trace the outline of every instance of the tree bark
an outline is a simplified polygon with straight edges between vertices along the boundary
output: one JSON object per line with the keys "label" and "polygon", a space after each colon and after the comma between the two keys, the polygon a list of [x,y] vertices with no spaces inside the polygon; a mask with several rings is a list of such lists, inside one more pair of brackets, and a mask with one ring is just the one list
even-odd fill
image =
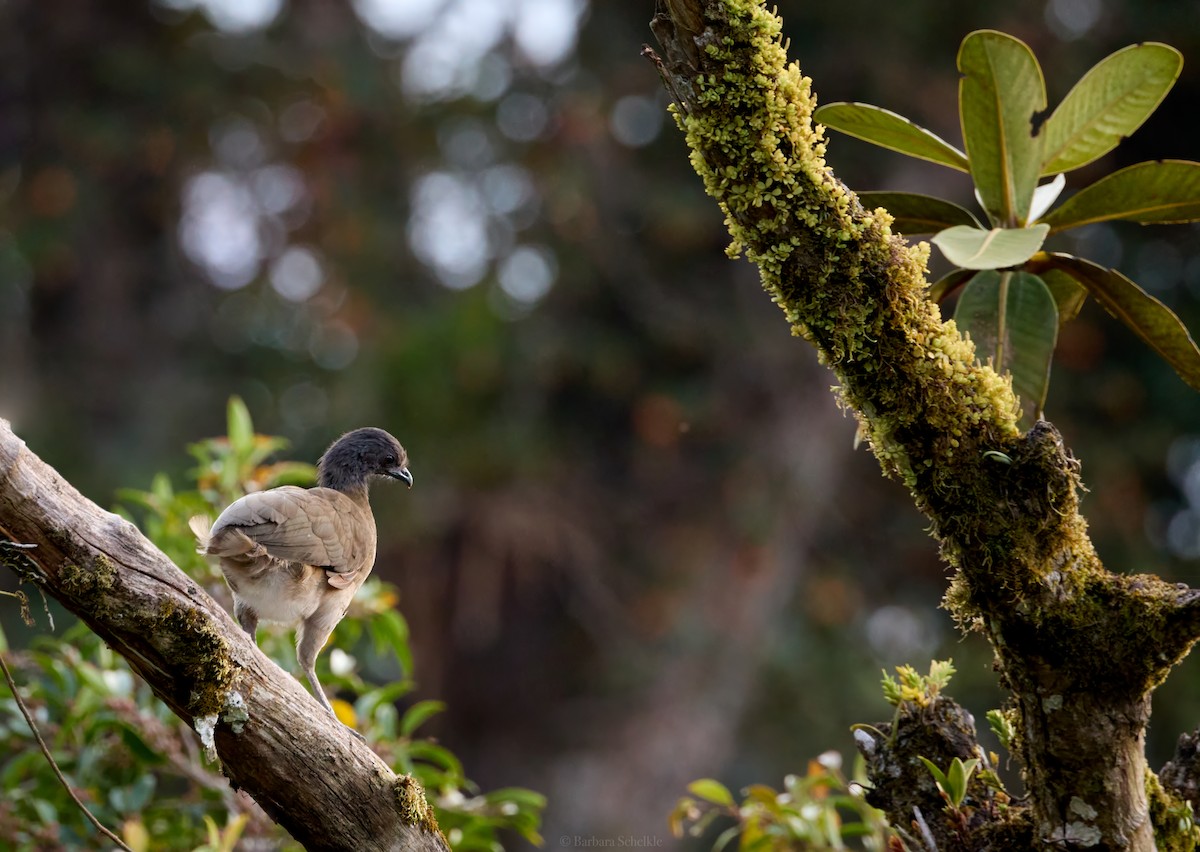
{"label": "tree bark", "polygon": [[364,743],[326,713],[297,680],[266,657],[223,609],[128,522],[90,502],[27,448],[0,418],[0,534],[7,542],[35,546],[19,550],[0,541],[0,559],[26,581],[35,583],[73,612],[122,656],[170,709],[197,731],[211,731],[211,743],[232,786],[248,792],[267,813],[308,850],[406,850],[432,852],[448,850],[418,784],[408,776],[398,776]]}
{"label": "tree bark", "polygon": [[[764,288],[839,379],[841,401],[854,412],[886,475],[904,481],[955,573],[944,603],[960,625],[983,632],[992,644],[1001,681],[1014,695],[1007,711],[1016,733],[1011,747],[1024,766],[1029,804],[995,810],[991,822],[1032,819],[1034,843],[1048,848],[1151,851],[1177,828],[1151,820],[1176,809],[1146,767],[1143,745],[1151,692],[1197,640],[1194,593],[1150,576],[1120,576],[1106,571],[1093,549],[1078,508],[1079,466],[1051,425],[1042,421],[1022,434],[1010,381],[976,362],[974,350],[927,296],[927,245],[912,246],[890,230],[891,217],[883,210],[867,211],[826,165],[824,130],[811,122],[815,99],[797,64],[788,64],[780,41],[781,21],[758,0],[661,0],[651,27],[662,46],[663,57],[644,49],[658,67],[706,190],[720,203],[733,239],[730,255],[743,253],[759,266]],[[981,825],[976,836],[958,831],[963,848],[990,848]],[[907,763],[913,784],[928,781],[918,760]],[[913,815],[897,812],[893,823],[905,827]]]}

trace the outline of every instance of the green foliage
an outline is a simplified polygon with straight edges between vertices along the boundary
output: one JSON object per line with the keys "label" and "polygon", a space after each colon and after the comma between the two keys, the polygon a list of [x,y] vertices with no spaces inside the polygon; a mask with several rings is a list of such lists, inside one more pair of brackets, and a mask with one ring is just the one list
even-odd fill
{"label": "green foliage", "polygon": [[1182,56],[1174,48],[1158,43],[1142,43],[1119,50],[1097,64],[1080,79],[1046,122],[1043,135],[1043,174],[1047,175],[1074,170],[1092,162],[1115,147],[1121,140],[1136,130],[1153,112],[1173,86],[1182,68]]}
{"label": "green foliage", "polygon": [[742,791],[742,799],[739,803],[730,790],[714,779],[701,779],[688,785],[689,796],[681,798],[670,817],[671,830],[676,837],[705,835],[715,823],[733,821],[714,839],[713,850],[726,849],[737,838],[737,850],[811,850],[815,852],[852,848],[850,844],[866,850],[884,850],[890,833],[883,814],[867,804],[863,796],[865,770],[861,757],[856,759],[852,781],[843,774],[841,756],[835,752],[827,752],[809,763],[805,776],[792,775],[785,777],[782,791],[758,783]]}
{"label": "green foliage", "polygon": [[948,806],[956,811],[961,807],[966,796],[969,783],[972,776],[980,763],[979,759],[973,758],[964,762],[957,756],[953,758],[948,769],[944,772],[924,756],[918,756],[933,777],[938,788],[942,795],[946,800]]}
{"label": "green foliage", "polygon": [[[60,638],[40,637],[29,652],[11,655],[15,667],[25,673],[25,701],[34,708],[55,758],[91,810],[136,850],[231,850],[241,838],[266,838],[287,848],[283,832],[235,796],[215,766],[203,763],[194,732],[156,699],[121,658],[82,625],[74,625]],[[356,727],[396,772],[412,774],[424,788],[447,839],[456,850],[501,850],[503,832],[514,832],[536,844],[545,798],[531,791],[512,788],[482,793],[467,777],[456,755],[418,730],[445,707],[440,701],[418,701],[400,713],[395,703],[415,688],[407,622],[395,607],[399,596],[393,586],[371,577],[363,587],[330,642],[335,650],[320,656],[321,681],[344,697],[332,701],[341,720]],[[283,440],[256,434],[246,405],[234,397],[228,407],[228,435],[192,444],[194,490],[176,490],[165,475],[156,475],[148,491],[122,490],[120,500],[136,512],[144,533],[219,600],[230,600],[220,572],[197,555],[187,519],[197,513],[212,513],[247,491],[286,483],[311,484],[316,469],[296,462],[267,463],[268,456],[287,445]],[[86,846],[94,832],[54,777],[10,695],[0,698],[0,780],[9,795],[0,808],[0,845],[19,851],[62,844],[68,848]],[[288,671],[296,670],[290,634],[260,631],[260,647]],[[368,664],[372,672],[392,672],[387,683],[373,683],[362,675]]]}
{"label": "green foliage", "polygon": [[[901,153],[969,172],[990,227],[982,227],[968,211],[947,201],[909,193],[863,193],[862,203],[884,207],[893,212],[895,229],[907,234],[934,233],[932,241],[958,269],[933,285],[929,295],[939,301],[968,283],[954,316],[960,328],[977,343],[979,355],[1012,376],[1026,427],[1042,414],[1058,327],[1075,316],[1089,294],[1146,341],[1191,386],[1200,390],[1200,351],[1182,323],[1167,307],[1120,273],[1068,255],[1042,252],[1047,235],[1109,219],[1158,224],[1200,220],[1200,163],[1174,160],[1139,163],[1104,177],[1047,213],[1065,185],[1064,173],[1085,166],[1112,149],[1146,120],[1173,86],[1183,64],[1179,52],[1164,44],[1144,43],[1115,52],[1092,68],[1043,122],[1048,102],[1041,68],[1027,44],[1002,33],[985,29],[966,35],[958,52],[960,125],[966,154],[901,116],[866,104],[837,103],[820,107],[813,116],[828,127]],[[1041,279],[1042,288],[1032,281],[1051,269],[1055,280]],[[1012,270],[1022,276],[996,275],[993,270]],[[1025,296],[1016,300],[1020,314],[1014,317],[1014,292]],[[1054,180],[1039,186],[1038,178],[1054,175]]]}
{"label": "green foliage", "polygon": [[863,103],[832,103],[821,107],[814,113],[814,118],[832,128],[847,134],[898,152],[967,172],[970,168],[967,155],[928,130],[889,110]]}
{"label": "green foliage", "polygon": [[906,701],[922,707],[930,705],[948,685],[955,671],[952,660],[932,661],[927,675],[920,675],[911,665],[896,666],[897,677],[893,678],[884,671],[881,683],[885,699],[892,705],[898,707]]}
{"label": "green foliage", "polygon": [[932,241],[951,262],[962,268],[977,270],[992,270],[1016,266],[1026,261],[1041,248],[1049,229],[1048,225],[1040,224],[1032,227],[1019,229],[995,228],[989,230],[963,225],[948,228],[935,235]]}
{"label": "green foliage", "polygon": [[972,278],[962,290],[956,315],[959,330],[971,335],[980,354],[989,356],[995,364],[1011,364],[1014,390],[1026,408],[1024,415],[1032,420],[1042,407],[1049,385],[1049,367],[1058,333],[1058,314],[1054,298],[1043,280],[1030,273],[987,269]]}
{"label": "green foliage", "polygon": [[1023,42],[995,31],[984,30],[969,34],[963,41],[958,54],[960,122],[971,173],[982,204],[992,222],[1007,228],[1018,228],[1026,223],[1040,169],[1040,140],[1031,133],[1030,117],[1046,110],[1046,95],[1042,72],[1032,52]]}
{"label": "green foliage", "polygon": [[1016,728],[1010,715],[1004,711],[997,709],[992,709],[987,712],[986,716],[990,729],[1006,750],[1011,750],[1016,736]]}
{"label": "green foliage", "polygon": [[978,229],[980,225],[975,216],[965,208],[944,199],[917,193],[877,191],[859,193],[859,198],[864,207],[872,208],[885,207],[893,217],[893,227],[901,232],[919,234],[937,232],[957,226],[965,226]]}

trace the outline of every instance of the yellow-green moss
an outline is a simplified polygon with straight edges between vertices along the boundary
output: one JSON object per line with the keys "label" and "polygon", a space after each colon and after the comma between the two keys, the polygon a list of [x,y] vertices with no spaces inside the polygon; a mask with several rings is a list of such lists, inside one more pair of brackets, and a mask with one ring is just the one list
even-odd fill
{"label": "yellow-green moss", "polygon": [[102,554],[97,554],[91,561],[91,565],[85,568],[70,562],[64,563],[59,570],[59,580],[64,591],[72,597],[81,600],[110,591],[117,583],[117,569],[110,559]]}
{"label": "yellow-green moss", "polygon": [[1149,815],[1154,828],[1156,847],[1159,852],[1194,852],[1200,842],[1200,831],[1195,824],[1191,804],[1167,791],[1161,784],[1157,776],[1152,771],[1146,770],[1146,789],[1149,805]]}
{"label": "yellow-green moss", "polygon": [[[975,363],[974,348],[925,296],[928,245],[909,246],[891,234],[886,211],[865,211],[825,165],[823,129],[811,121],[816,102],[809,81],[794,63],[789,65],[779,38],[781,20],[753,0],[729,0],[724,6],[730,36],[704,46],[706,55],[723,69],[720,74],[699,74],[694,111],[675,111],[692,151],[691,160],[709,192],[721,204],[733,240],[730,255],[744,254],[760,268],[763,286],[785,313],[795,333],[816,343],[821,359],[838,373],[846,403],[866,415],[866,433],[885,470],[916,489],[927,469],[939,467],[923,458],[914,464],[904,433],[918,425],[929,434],[988,426],[998,439],[1016,439],[1018,410],[1010,381]],[[961,456],[961,441],[956,438],[930,450],[944,459]]]}
{"label": "yellow-green moss", "polygon": [[191,607],[179,607],[169,600],[161,603],[152,629],[170,641],[165,653],[170,655],[169,661],[183,688],[187,689],[186,706],[195,718],[222,713],[237,669],[231,659],[228,643],[219,629],[201,612]]}
{"label": "yellow-green moss", "polygon": [[412,775],[404,774],[397,778],[394,785],[394,790],[403,823],[429,833],[441,835],[434,811],[427,801],[423,787]]}

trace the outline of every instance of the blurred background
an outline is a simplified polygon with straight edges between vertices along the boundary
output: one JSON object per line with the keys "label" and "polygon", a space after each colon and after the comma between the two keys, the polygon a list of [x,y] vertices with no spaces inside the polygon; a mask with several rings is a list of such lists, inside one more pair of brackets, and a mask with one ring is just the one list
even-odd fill
{"label": "blurred background", "polygon": [[[665,817],[689,780],[711,775],[733,787],[778,781],[827,748],[850,754],[849,724],[887,719],[879,669],[952,656],[960,672],[949,690],[979,717],[1002,701],[981,639],[960,636],[939,603],[946,581],[934,544],[900,484],[884,481],[829,392],[832,379],[759,289],[753,266],[725,259],[723,218],[692,171],[653,66],[639,56],[654,4],[589,0],[160,0],[110,4],[5,0],[0,9],[0,410],[28,445],[95,501],[111,507],[119,487],[145,487],[156,470],[183,477],[188,443],[223,432],[227,397],[243,396],[260,431],[289,437],[290,457],[312,461],[343,430],[370,423],[392,430],[409,449],[416,488],[376,490],[382,544],[376,571],[399,586],[416,653],[417,694],[450,704],[431,727],[484,788],[524,785],[549,795],[544,835],[668,835]],[[958,144],[955,51],[967,31],[994,27],[1027,40],[1043,64],[1052,105],[1096,61],[1133,41],[1164,40],[1185,53],[1184,75],[1154,117],[1117,151],[1068,180],[1068,191],[1120,166],[1151,158],[1200,158],[1200,37],[1195,4],[1160,0],[1016,0],[967,4],[778,1],[792,50],[822,101],[861,100],[900,112]],[[1125,329],[1091,303],[1061,337],[1047,412],[1082,461],[1092,533],[1110,568],[1200,585],[1200,398]],[[1200,329],[1200,230],[1116,225],[1071,232],[1062,247],[1123,270]],[[967,177],[837,136],[828,160],[852,189],[913,189],[971,204]],[[1156,768],[1200,715],[1200,664],[1190,661],[1157,694],[1150,750]],[[22,641],[15,603],[0,597],[0,618],[11,640]]]}

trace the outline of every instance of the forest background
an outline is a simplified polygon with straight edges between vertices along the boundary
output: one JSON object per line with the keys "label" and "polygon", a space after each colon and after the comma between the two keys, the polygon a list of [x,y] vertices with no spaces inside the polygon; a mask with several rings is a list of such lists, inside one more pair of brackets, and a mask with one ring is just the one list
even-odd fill
{"label": "forest background", "polygon": [[[224,432],[227,397],[242,396],[261,431],[291,438],[287,457],[312,461],[340,431],[369,422],[393,430],[410,450],[417,488],[376,495],[382,542],[377,573],[397,585],[412,634],[418,690],[405,700],[445,699],[449,709],[428,726],[485,789],[517,785],[548,793],[545,836],[667,836],[666,815],[691,779],[774,783],[829,747],[850,755],[849,724],[888,717],[878,686],[880,667],[954,657],[954,695],[978,716],[1001,701],[982,638],[959,636],[942,610],[943,568],[904,489],[884,481],[827,390],[832,380],[760,291],[752,266],[724,258],[727,235],[665,116],[666,99],[654,68],[639,56],[653,4],[552,0],[160,1],[113,7],[11,0],[0,16],[0,412],[39,455],[101,505],[115,505],[119,488],[146,488],[157,470],[183,480],[189,443]],[[1095,62],[1130,42],[1164,40],[1185,55],[1181,80],[1144,127],[1067,188],[1147,158],[1197,159],[1200,35],[1190,3],[1093,0],[969,4],[846,2],[827,7],[780,1],[791,49],[822,101],[860,100],[893,109],[957,143],[955,51],[967,31],[990,26],[1026,40],[1042,62],[1052,104]],[[1084,463],[1084,510],[1102,558],[1200,585],[1200,399],[1127,330],[1092,303],[1061,334],[1046,413]],[[1096,224],[1063,237],[1065,249],[1120,269],[1200,329],[1200,232],[1194,225],[1148,228]],[[970,204],[968,179],[837,136],[828,159],[851,188],[916,190]],[[1156,692],[1148,758],[1158,767],[1200,712],[1200,662],[1189,660]],[[0,597],[0,624],[13,647],[30,641],[13,601]]]}

